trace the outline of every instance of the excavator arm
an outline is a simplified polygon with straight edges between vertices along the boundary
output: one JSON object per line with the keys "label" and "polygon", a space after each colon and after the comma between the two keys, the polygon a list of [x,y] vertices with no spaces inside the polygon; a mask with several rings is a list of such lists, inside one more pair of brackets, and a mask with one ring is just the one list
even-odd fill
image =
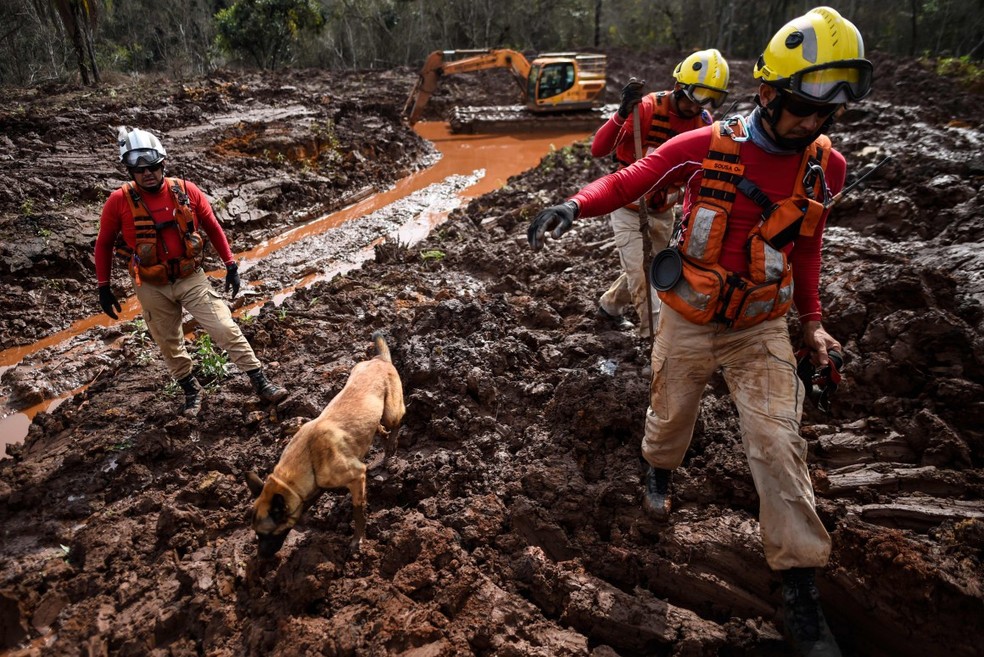
{"label": "excavator arm", "polygon": [[489,49],[485,50],[464,50],[434,51],[427,58],[418,76],[418,80],[408,97],[403,110],[403,114],[411,126],[419,120],[425,106],[438,87],[442,76],[498,68],[508,68],[517,82],[525,100],[527,89],[527,82],[531,67],[530,62],[519,52],[507,49]]}

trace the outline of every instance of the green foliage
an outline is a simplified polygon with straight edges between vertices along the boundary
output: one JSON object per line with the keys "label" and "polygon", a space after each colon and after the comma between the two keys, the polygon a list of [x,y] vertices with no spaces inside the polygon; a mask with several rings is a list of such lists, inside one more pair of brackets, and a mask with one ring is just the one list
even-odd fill
{"label": "green foliage", "polygon": [[216,348],[208,334],[202,334],[194,341],[194,353],[197,357],[199,370],[203,378],[215,382],[225,378],[228,373],[228,358],[226,354]]}
{"label": "green foliage", "polygon": [[972,61],[968,56],[956,58],[951,57],[939,59],[936,64],[936,72],[941,76],[954,78],[963,85],[974,90],[981,90],[984,85],[984,68],[979,63]]}
{"label": "green foliage", "polygon": [[140,366],[144,366],[148,364],[153,360],[155,352],[154,345],[145,321],[141,318],[137,318],[128,323],[127,325],[131,338],[136,344],[136,361]]}
{"label": "green foliage", "polygon": [[443,251],[437,250],[425,250],[420,253],[421,259],[425,261],[432,261],[437,262],[441,260],[447,256]]}
{"label": "green foliage", "polygon": [[21,211],[22,215],[26,216],[32,216],[34,209],[34,204],[32,199],[25,199],[21,204]]}
{"label": "green foliage", "polygon": [[302,35],[319,33],[326,23],[316,0],[239,0],[231,6],[218,12],[215,16],[217,32],[216,42],[220,49],[228,54],[246,59],[261,68],[274,69],[290,62],[294,45],[299,41]]}

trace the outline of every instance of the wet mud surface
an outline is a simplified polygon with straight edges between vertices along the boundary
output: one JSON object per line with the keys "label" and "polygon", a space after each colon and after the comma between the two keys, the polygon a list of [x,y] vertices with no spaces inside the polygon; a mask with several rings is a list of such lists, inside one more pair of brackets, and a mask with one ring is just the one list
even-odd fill
{"label": "wet mud surface", "polygon": [[[8,370],[0,381],[6,395],[27,404],[75,378],[89,387],[35,419],[26,441],[0,463],[0,648],[10,655],[331,655],[496,656],[789,655],[777,618],[778,582],[766,567],[758,534],[757,499],[740,442],[735,411],[719,376],[707,387],[691,450],[675,477],[677,506],[668,524],[656,524],[642,512],[639,450],[650,375],[646,342],[596,316],[597,299],[617,273],[617,254],[606,222],[587,220],[536,256],[526,247],[526,227],[535,212],[607,171],[582,144],[547,155],[540,166],[456,211],[422,243],[409,247],[384,240],[361,268],[299,290],[240,324],[272,377],[292,392],[276,411],[260,404],[239,372],[213,384],[195,421],[175,415],[180,402],[152,343],[137,322],[109,326],[47,358],[40,352],[29,376]],[[835,209],[827,235],[822,292],[828,330],[846,345],[846,377],[827,416],[808,405],[803,427],[820,515],[833,537],[833,555],[818,581],[829,620],[846,656],[977,655],[982,641],[984,522],[984,294],[981,93],[961,93],[916,62],[876,59],[876,93],[846,114],[832,135],[854,173],[890,154],[895,160]],[[158,86],[24,92],[1,103],[2,346],[30,343],[95,312],[91,255],[101,201],[121,180],[110,159],[114,121],[153,122],[173,135],[174,167],[216,199],[235,251],[244,250],[369,188],[382,188],[433,157],[430,147],[396,120],[413,72],[346,74],[300,72],[269,78],[238,74],[170,87],[164,102]],[[385,330],[405,389],[407,410],[396,456],[368,473],[368,534],[359,553],[350,551],[352,504],[346,491],[329,491],[306,514],[273,562],[256,559],[245,472],[268,473],[300,422],[318,415],[368,349],[374,330]],[[616,53],[610,87],[634,76],[663,80],[676,58],[656,53],[643,67]],[[435,98],[434,113],[458,97],[495,103],[495,86],[460,80]],[[295,275],[296,261],[270,258],[243,279],[284,283]],[[731,63],[742,98],[752,91],[749,62]],[[325,123],[334,126],[335,141],[314,136]]]}

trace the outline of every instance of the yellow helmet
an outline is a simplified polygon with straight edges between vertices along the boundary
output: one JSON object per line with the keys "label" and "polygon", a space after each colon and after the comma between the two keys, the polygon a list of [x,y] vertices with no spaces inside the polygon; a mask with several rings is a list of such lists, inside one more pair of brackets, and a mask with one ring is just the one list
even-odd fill
{"label": "yellow helmet", "polygon": [[755,65],[754,78],[817,103],[843,103],[862,99],[871,91],[872,65],[864,56],[864,46],[862,36],[856,27],[831,7],[818,7],[784,25],[772,38]]}
{"label": "yellow helmet", "polygon": [[703,105],[710,103],[716,108],[723,103],[728,93],[727,88],[729,80],[729,67],[722,54],[716,49],[707,49],[691,54],[676,66],[673,73],[673,77],[682,87],[687,96],[696,103]]}

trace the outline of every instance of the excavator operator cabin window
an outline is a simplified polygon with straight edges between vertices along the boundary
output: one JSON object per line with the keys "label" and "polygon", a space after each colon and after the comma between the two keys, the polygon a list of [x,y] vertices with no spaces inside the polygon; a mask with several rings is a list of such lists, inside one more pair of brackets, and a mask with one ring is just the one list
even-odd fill
{"label": "excavator operator cabin window", "polygon": [[543,67],[540,77],[539,87],[537,95],[539,99],[544,99],[552,97],[562,93],[573,86],[574,80],[574,67],[572,63],[558,63],[548,65]]}

